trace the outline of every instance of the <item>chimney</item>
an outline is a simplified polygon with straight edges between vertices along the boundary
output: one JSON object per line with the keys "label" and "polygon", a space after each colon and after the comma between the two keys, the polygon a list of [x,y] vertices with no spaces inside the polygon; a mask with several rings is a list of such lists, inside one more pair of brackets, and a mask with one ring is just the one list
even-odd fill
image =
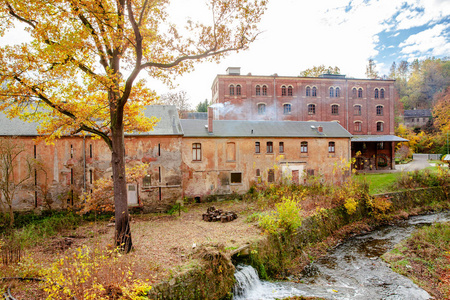
{"label": "chimney", "polygon": [[209,106],[208,109],[208,133],[213,133],[213,126],[214,112],[213,107]]}
{"label": "chimney", "polygon": [[226,69],[228,75],[240,75],[240,67],[228,67],[227,70]]}
{"label": "chimney", "polygon": [[323,127],[322,126],[318,126],[317,128],[319,133],[322,133],[323,131]]}

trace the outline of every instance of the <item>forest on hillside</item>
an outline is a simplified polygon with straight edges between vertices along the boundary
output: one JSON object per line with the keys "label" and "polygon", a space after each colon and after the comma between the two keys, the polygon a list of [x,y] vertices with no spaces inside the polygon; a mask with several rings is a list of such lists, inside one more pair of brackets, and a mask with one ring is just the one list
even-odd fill
{"label": "forest on hillside", "polygon": [[[399,63],[394,62],[391,67],[388,77],[395,80],[395,86],[397,95],[396,112],[396,135],[406,138],[409,142],[399,146],[398,152],[402,156],[409,156],[413,153],[437,153],[446,154],[448,150],[448,136],[450,129],[450,61],[446,58],[428,58],[424,60],[415,60],[410,63],[406,61],[402,61]],[[402,117],[405,110],[412,110],[414,109],[430,109],[433,116],[425,126],[413,128],[406,128],[402,123]]]}

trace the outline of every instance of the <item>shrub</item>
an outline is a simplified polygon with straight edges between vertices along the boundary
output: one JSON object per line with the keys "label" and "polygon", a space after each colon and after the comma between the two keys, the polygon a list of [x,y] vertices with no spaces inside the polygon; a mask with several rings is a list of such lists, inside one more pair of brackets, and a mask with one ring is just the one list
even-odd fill
{"label": "shrub", "polygon": [[286,232],[291,233],[301,226],[302,218],[300,214],[301,210],[298,203],[297,204],[296,198],[292,197],[293,198],[282,197],[281,202],[275,205],[276,211],[261,215],[259,221],[259,225],[267,232],[273,234],[277,234],[280,230]]}
{"label": "shrub", "polygon": [[152,286],[141,280],[136,279],[129,264],[125,265],[119,261],[120,254],[116,251],[102,251],[98,249],[91,250],[90,248],[84,246],[62,258],[46,271],[46,285],[44,289],[48,295],[47,299],[66,299],[74,297],[78,299],[145,299]]}

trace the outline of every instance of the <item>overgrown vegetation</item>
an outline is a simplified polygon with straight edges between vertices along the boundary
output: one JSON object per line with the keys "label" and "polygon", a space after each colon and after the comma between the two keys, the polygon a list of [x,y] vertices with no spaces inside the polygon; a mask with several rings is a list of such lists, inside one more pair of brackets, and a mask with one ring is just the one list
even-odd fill
{"label": "overgrown vegetation", "polygon": [[416,231],[409,239],[405,240],[399,244],[391,251],[383,256],[383,259],[391,264],[393,270],[412,279],[417,284],[426,290],[436,299],[450,299],[450,223],[439,223],[434,225],[424,227]]}

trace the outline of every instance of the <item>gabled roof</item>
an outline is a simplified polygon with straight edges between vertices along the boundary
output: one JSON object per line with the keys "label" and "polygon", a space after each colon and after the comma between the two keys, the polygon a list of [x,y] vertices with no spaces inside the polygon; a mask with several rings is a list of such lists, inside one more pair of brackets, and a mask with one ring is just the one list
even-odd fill
{"label": "gabled roof", "polygon": [[[172,105],[149,105],[144,111],[144,115],[148,117],[154,116],[161,119],[160,120],[151,132],[139,132],[128,135],[183,135],[176,107]],[[31,122],[31,123],[23,121],[18,118],[12,119],[7,118],[5,114],[0,112],[0,136],[38,136],[37,129],[39,123]]]}
{"label": "gabled roof", "polygon": [[421,109],[417,110],[404,110],[404,117],[432,117],[431,110],[429,109]]}
{"label": "gabled roof", "polygon": [[[269,121],[265,120],[261,121],[235,120],[213,120],[213,133],[208,133],[207,120],[196,120],[182,119],[181,123],[184,132],[184,136],[189,137],[319,137],[341,137],[350,138],[352,135],[337,122],[318,122],[296,121]],[[318,126],[323,126],[323,131],[321,134],[318,130]]]}

